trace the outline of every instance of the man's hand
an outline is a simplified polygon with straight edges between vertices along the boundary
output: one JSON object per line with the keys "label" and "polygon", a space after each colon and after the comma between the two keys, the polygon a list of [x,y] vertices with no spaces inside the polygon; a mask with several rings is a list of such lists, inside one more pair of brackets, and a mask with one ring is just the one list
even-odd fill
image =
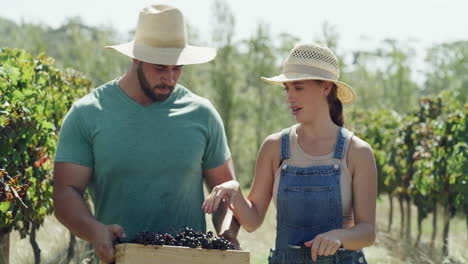
{"label": "man's hand", "polygon": [[233,231],[229,230],[226,230],[226,231],[220,234],[220,236],[224,238],[230,242],[234,245],[235,250],[241,250],[240,244],[236,236]]}
{"label": "man's hand", "polygon": [[[213,213],[213,225],[219,236],[224,238],[231,242],[234,245],[235,249],[240,249],[239,243],[236,237],[240,226],[233,215],[232,209],[234,209],[233,206],[237,192],[240,191],[239,184],[235,179],[234,174],[234,167],[231,159],[228,159],[224,164],[212,169],[204,170],[204,176],[208,191],[212,193],[202,205],[202,209],[207,213]],[[228,210],[230,206],[232,210]]]}
{"label": "man's hand", "polygon": [[118,237],[122,239],[126,237],[124,230],[120,225],[114,224],[109,225],[99,224],[96,229],[94,238],[91,242],[97,255],[100,260],[106,263],[110,263],[115,261],[115,250],[113,245],[113,241],[117,239]]}

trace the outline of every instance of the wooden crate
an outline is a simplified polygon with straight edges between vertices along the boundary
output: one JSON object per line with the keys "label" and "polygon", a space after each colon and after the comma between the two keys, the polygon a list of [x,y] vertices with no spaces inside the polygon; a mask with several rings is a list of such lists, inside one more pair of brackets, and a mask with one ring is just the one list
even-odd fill
{"label": "wooden crate", "polygon": [[213,250],[194,248],[171,246],[144,245],[125,243],[116,245],[116,264],[197,264],[217,264],[221,263],[226,264],[250,264],[250,252],[246,251],[230,250]]}

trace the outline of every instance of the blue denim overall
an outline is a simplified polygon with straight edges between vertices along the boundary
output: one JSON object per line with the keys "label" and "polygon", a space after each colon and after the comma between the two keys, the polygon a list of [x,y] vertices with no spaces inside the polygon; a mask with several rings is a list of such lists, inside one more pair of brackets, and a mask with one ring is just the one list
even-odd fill
{"label": "blue denim overall", "polygon": [[318,235],[331,230],[342,228],[342,210],[340,184],[341,164],[340,160],[345,157],[345,151],[346,135],[351,132],[340,126],[338,134],[333,157],[337,162],[325,165],[306,167],[299,167],[283,164],[283,161],[290,158],[290,136],[291,128],[282,130],[281,159],[281,171],[277,199],[277,233],[275,249],[270,250],[269,264],[307,264],[311,263],[328,264],[348,264],[367,263],[362,250],[349,250],[341,249],[332,256],[318,256],[317,261],[312,261],[310,248],[304,246],[304,242],[312,240]]}

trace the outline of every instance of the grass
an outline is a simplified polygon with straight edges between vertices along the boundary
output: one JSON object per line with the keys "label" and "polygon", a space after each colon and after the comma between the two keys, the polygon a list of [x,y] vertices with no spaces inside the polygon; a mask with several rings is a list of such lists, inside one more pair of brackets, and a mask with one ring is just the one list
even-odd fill
{"label": "grass", "polygon": [[[368,263],[387,264],[393,263],[412,264],[423,264],[450,263],[455,264],[468,263],[468,247],[466,221],[464,217],[456,217],[451,221],[449,241],[449,258],[443,259],[441,249],[442,217],[439,215],[439,225],[435,248],[430,248],[429,243],[432,227],[432,214],[423,221],[423,235],[420,247],[414,247],[413,243],[408,242],[400,238],[399,215],[399,207],[394,208],[393,226],[391,232],[386,232],[388,220],[388,211],[389,205],[388,200],[385,196],[384,199],[378,202],[377,220],[378,224],[378,232],[377,239],[374,245],[368,248],[364,249]],[[253,233],[249,233],[241,228],[238,237],[243,249],[251,252],[251,264],[262,264],[267,263],[267,258],[270,248],[274,247],[276,227],[276,223],[274,206],[271,204],[263,225]],[[60,264],[65,262],[69,238],[69,233],[53,216],[49,216],[37,234],[37,241],[42,250],[42,263],[49,264]],[[10,264],[32,264],[34,259],[32,249],[27,239],[20,239],[17,232],[12,232],[10,239]],[[90,252],[87,243],[78,239],[76,249],[76,257],[74,263],[86,264],[90,262],[87,258]],[[417,224],[415,220],[412,223],[412,233],[413,241],[416,236]],[[208,217],[208,230],[214,230]],[[412,218],[416,219],[416,209],[413,207]],[[393,206],[397,206],[396,199]]]}
{"label": "grass", "polygon": [[[53,215],[47,217],[43,225],[37,232],[37,242],[41,250],[41,263],[50,264],[66,263],[66,258],[70,236],[69,231],[62,225],[58,221]],[[18,232],[12,232],[10,235],[10,264],[34,264],[34,258],[33,251],[28,238],[24,239],[20,239]],[[89,256],[91,252],[89,246],[90,244],[78,238],[75,248],[75,263],[83,264],[87,263],[87,256]]]}

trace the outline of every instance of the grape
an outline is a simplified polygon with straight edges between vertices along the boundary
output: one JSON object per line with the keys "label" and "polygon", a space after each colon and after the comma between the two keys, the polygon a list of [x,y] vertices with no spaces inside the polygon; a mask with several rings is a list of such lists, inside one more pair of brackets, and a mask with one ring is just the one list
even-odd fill
{"label": "grape", "polygon": [[223,238],[215,237],[211,231],[206,232],[208,233],[196,232],[190,228],[186,227],[185,229],[180,232],[174,231],[175,235],[173,236],[167,233],[157,232],[148,231],[138,232],[130,242],[130,243],[134,243],[148,245],[163,245],[178,246],[194,248],[214,249],[225,250],[233,250],[234,248],[233,244],[227,240]]}

